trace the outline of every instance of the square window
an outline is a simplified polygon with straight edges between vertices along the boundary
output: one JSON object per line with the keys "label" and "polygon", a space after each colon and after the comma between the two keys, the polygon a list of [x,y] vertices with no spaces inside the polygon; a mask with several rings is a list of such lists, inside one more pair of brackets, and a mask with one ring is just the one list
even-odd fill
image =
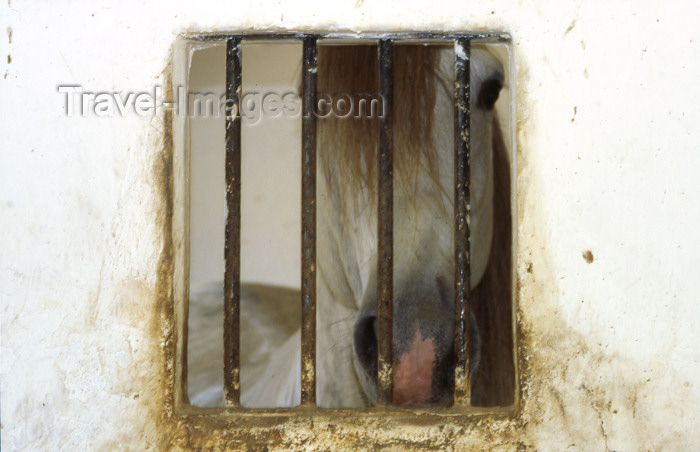
{"label": "square window", "polygon": [[182,80],[186,81],[186,100],[178,99],[182,127],[181,185],[183,212],[182,293],[189,305],[186,350],[181,361],[192,406],[222,408],[218,414],[291,418],[315,406],[320,416],[392,415],[411,420],[416,407],[438,424],[443,417],[502,412],[515,406],[516,392],[513,299],[513,93],[509,81],[509,38],[503,35],[407,33],[351,35],[203,35],[187,37]]}

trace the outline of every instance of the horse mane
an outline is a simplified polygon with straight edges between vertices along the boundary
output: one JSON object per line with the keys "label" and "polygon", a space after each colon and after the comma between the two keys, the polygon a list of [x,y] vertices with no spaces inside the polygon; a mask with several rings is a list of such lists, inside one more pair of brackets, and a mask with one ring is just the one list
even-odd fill
{"label": "horse mane", "polygon": [[[418,170],[426,171],[435,181],[439,181],[437,151],[433,141],[433,120],[435,116],[436,94],[440,88],[450,93],[451,83],[447,83],[439,73],[440,52],[446,47],[435,45],[395,45],[394,50],[394,103],[393,107],[394,159],[394,174],[395,184],[410,184]],[[354,193],[366,193],[368,205],[376,203],[378,117],[358,116],[355,110],[352,117],[338,118],[333,115],[320,119],[318,128],[319,156],[324,163],[322,173],[329,181],[341,177],[347,190]],[[378,47],[374,45],[354,45],[350,46],[318,46],[318,92],[334,96],[340,93],[352,96],[356,94],[376,94],[380,92],[378,76]]]}
{"label": "horse mane", "polygon": [[515,384],[515,373],[513,327],[512,281],[512,229],[510,163],[504,141],[497,121],[494,118],[493,129],[494,194],[494,226],[492,244],[487,269],[479,284],[471,292],[471,305],[480,334],[481,350],[479,366],[472,380],[472,404],[476,406],[509,406],[514,402]]}

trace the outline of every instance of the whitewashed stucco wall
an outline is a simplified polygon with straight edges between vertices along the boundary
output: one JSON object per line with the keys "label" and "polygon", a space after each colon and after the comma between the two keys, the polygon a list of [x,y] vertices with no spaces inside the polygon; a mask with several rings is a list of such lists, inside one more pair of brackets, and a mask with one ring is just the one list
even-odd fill
{"label": "whitewashed stucco wall", "polygon": [[[518,296],[526,381],[518,432],[476,432],[474,437],[503,447],[527,446],[556,451],[571,445],[577,450],[689,450],[700,447],[700,327],[700,297],[697,290],[700,207],[700,96],[699,6],[692,2],[459,2],[344,1],[333,4],[319,1],[207,2],[21,2],[10,0],[0,8],[3,28],[0,91],[1,142],[0,155],[0,293],[2,304],[2,448],[8,450],[69,450],[165,447],[157,398],[163,372],[158,318],[162,313],[158,269],[164,247],[161,225],[166,211],[158,179],[163,142],[163,119],[151,115],[104,118],[66,117],[57,84],[78,84],[91,91],[146,92],[163,83],[175,37],[185,31],[259,28],[347,30],[502,30],[512,33],[516,60],[518,168]],[[595,259],[589,265],[581,255],[589,249]]]}

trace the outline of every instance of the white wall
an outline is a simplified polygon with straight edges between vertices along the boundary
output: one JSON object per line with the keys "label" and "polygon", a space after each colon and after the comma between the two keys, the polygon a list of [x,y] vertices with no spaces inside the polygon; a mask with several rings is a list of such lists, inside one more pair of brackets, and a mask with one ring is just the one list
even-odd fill
{"label": "white wall", "polygon": [[[700,8],[690,3],[636,2],[566,4],[542,1],[514,6],[508,2],[406,2],[399,7],[387,1],[222,3],[124,2],[102,5],[85,2],[28,3],[11,0],[1,7],[4,58],[0,86],[1,147],[0,154],[0,293],[2,305],[2,445],[6,450],[148,448],[186,447],[186,430],[172,412],[172,343],[180,341],[171,311],[168,184],[169,162],[162,118],[131,113],[124,117],[66,117],[58,84],[79,84],[89,91],[148,91],[166,82],[174,40],[180,32],[223,29],[464,30],[491,29],[511,32],[515,48],[517,105],[519,329],[523,400],[518,416],[461,426],[455,436],[458,446],[475,444],[512,448],[531,445],[539,449],[620,450],[655,449],[690,450],[700,445],[699,297],[696,290],[700,207],[700,131],[699,38]],[[581,255],[587,250],[594,256],[590,264]]]}
{"label": "white wall", "polygon": [[[243,69],[242,80],[243,99],[248,103],[242,123],[241,236],[241,281],[270,284],[300,288],[301,232],[301,115],[288,116],[280,111],[276,116],[262,114],[262,100],[265,95],[295,93],[298,101],[301,69],[301,43],[283,45],[242,44]],[[225,216],[225,126],[224,115],[197,115],[193,108],[190,121],[190,287],[197,288],[210,283],[223,281],[223,259]],[[190,69],[190,93],[215,93],[218,98],[225,94],[225,45],[221,44],[194,52]],[[192,95],[190,104],[197,98]]]}

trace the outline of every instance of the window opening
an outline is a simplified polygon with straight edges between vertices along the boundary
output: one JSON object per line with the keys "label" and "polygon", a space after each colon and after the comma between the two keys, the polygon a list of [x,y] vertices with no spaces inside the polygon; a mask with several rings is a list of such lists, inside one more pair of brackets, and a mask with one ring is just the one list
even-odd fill
{"label": "window opening", "polygon": [[[260,321],[285,323],[274,346],[291,358],[299,378],[286,386],[287,397],[303,406],[354,407],[361,406],[394,407],[420,405],[463,407],[512,405],[515,391],[512,302],[511,156],[494,149],[505,146],[498,129],[510,131],[511,101],[501,99],[506,111],[497,118],[493,110],[507,74],[492,54],[505,51],[503,35],[386,34],[351,37],[339,35],[267,35],[209,36],[200,39],[223,41],[220,46],[193,54],[191,77],[197,70],[224,75],[223,116],[217,119],[218,131],[200,136],[191,128],[190,273],[190,329],[189,358],[190,400],[194,405],[217,398],[216,374],[223,379],[223,406],[238,410],[243,394],[253,386],[242,385],[241,312],[251,298],[256,311],[266,310]],[[283,288],[241,283],[242,220],[245,216],[241,185],[246,183],[246,120],[251,106],[289,116],[288,128],[300,138],[290,150],[300,164],[282,164],[298,175],[298,182],[286,185],[298,198],[297,257],[300,286]],[[368,274],[353,274],[353,269],[341,269],[352,280],[348,285],[366,288],[355,298],[353,330],[340,333],[352,336],[353,362],[361,386],[375,387],[360,394],[360,404],[335,404],[333,397],[319,401],[319,390],[325,391],[330,377],[319,372],[318,362],[334,352],[318,343],[319,318],[328,309],[317,296],[320,266],[320,254],[327,256],[327,247],[319,250],[319,240],[349,240],[342,236],[319,238],[319,210],[339,201],[329,191],[329,182],[354,168],[362,169],[357,180],[373,200],[360,199],[361,210],[372,211],[373,219],[353,226],[375,228],[377,257]],[[451,163],[449,178],[442,172],[434,185],[444,190],[447,184],[452,208],[449,228],[452,242],[451,273],[425,266],[421,274],[431,273],[435,301],[423,313],[421,302],[396,302],[422,290],[423,279],[412,286],[403,272],[407,246],[402,226],[406,220],[403,184],[410,174],[403,144],[421,135],[405,128],[413,119],[436,116],[436,110],[447,110],[405,88],[405,79],[414,80],[419,90],[427,73],[436,78],[429,83],[449,94],[451,114],[423,137],[445,154],[444,140],[447,133]],[[265,40],[268,51],[273,47],[297,60],[297,66],[281,65],[291,84],[265,104],[262,96],[247,96],[246,75],[246,50]],[[341,166],[320,168],[319,160],[332,160],[327,154],[333,135],[347,123],[346,105],[359,109],[360,104],[369,118],[354,130],[377,147],[344,158],[377,159],[349,167],[342,156],[333,161]],[[335,55],[341,60],[350,56],[368,64],[344,69],[370,73],[354,93],[338,92],[326,65]],[[202,333],[214,330],[192,317],[208,296],[207,306],[217,306],[223,332],[219,362],[197,354],[212,342]],[[226,217],[217,234],[195,225],[197,217],[213,215],[197,203],[212,191]],[[449,315],[450,344],[446,349],[436,321],[412,335],[406,319],[435,315],[436,305],[445,308],[437,317]],[[196,236],[220,236],[211,249],[225,250],[223,262],[197,256]],[[194,291],[195,279],[213,273],[223,277],[223,288]],[[221,142],[218,151],[197,156],[196,140]],[[433,155],[420,153],[412,171],[432,171]],[[204,163],[225,175],[216,184],[196,165]],[[410,73],[409,64],[420,67],[424,55],[433,55],[435,65]],[[290,368],[266,362],[264,374],[290,372]],[[489,251],[470,249],[471,228]],[[204,52],[217,55],[218,65],[196,64]],[[416,220],[434,213],[418,202],[413,207]],[[439,79],[446,54],[452,78]],[[472,255],[477,256],[477,283],[472,287]],[[197,194],[197,179],[207,180],[209,187]],[[472,43],[500,42],[486,51]],[[413,251],[418,260],[431,250],[424,247]],[[494,146],[488,157],[477,146]],[[337,248],[348,251],[357,246],[351,242]],[[350,220],[337,218],[338,231]],[[486,202],[492,215],[480,215]],[[252,182],[270,185],[264,176]],[[419,48],[431,48],[436,52],[420,53]],[[252,391],[262,395],[267,391],[260,387]],[[296,316],[298,322],[280,322]],[[379,115],[371,116],[375,104]],[[483,171],[472,173],[474,165]]]}

